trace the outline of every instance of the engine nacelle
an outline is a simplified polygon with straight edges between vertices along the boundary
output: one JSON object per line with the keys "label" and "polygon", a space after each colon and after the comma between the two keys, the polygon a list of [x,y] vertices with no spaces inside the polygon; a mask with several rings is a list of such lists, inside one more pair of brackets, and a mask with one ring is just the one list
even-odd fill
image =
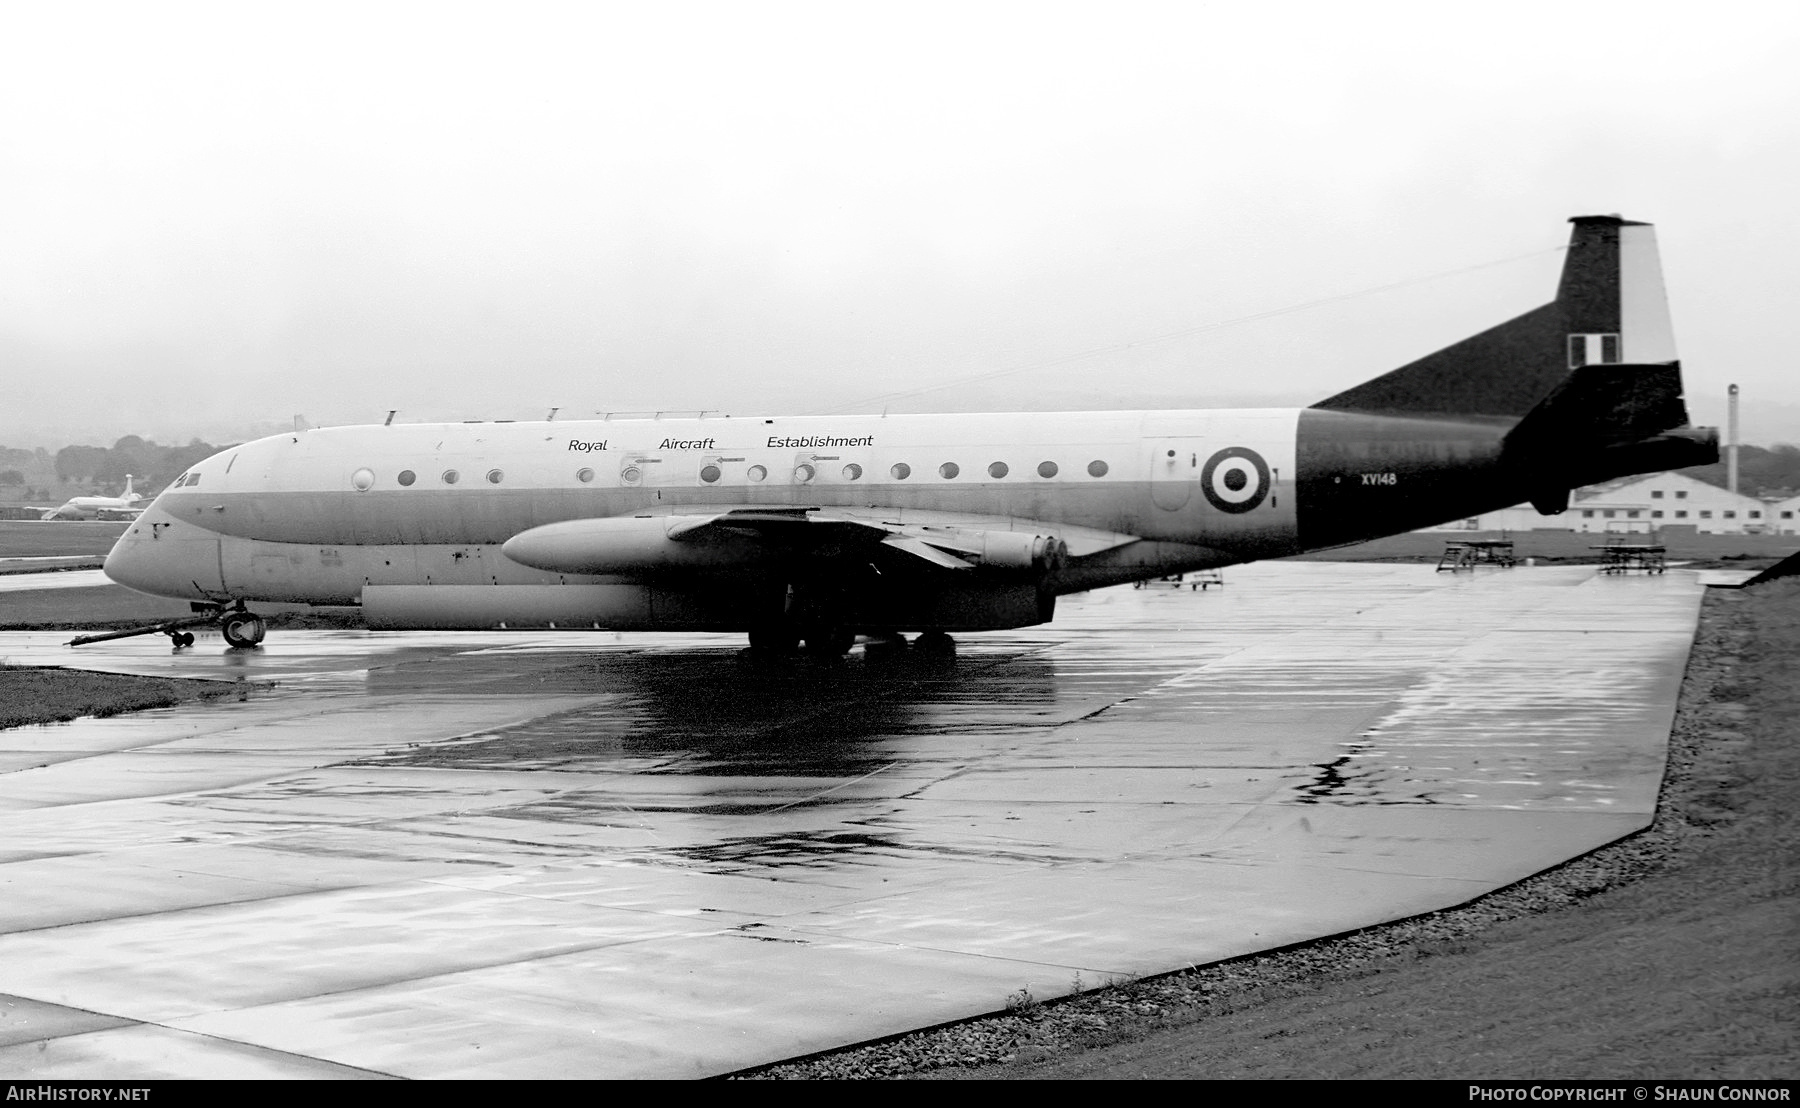
{"label": "engine nacelle", "polygon": [[1060,568],[1067,559],[1067,544],[1055,535],[1002,531],[958,531],[956,537],[970,542],[974,548],[969,551],[982,566],[1015,569],[1035,569],[1052,572]]}
{"label": "engine nacelle", "polygon": [[669,570],[744,567],[768,562],[772,556],[768,548],[745,536],[725,536],[680,540],[670,538],[667,531],[680,517],[654,516],[646,517],[610,517],[573,520],[532,528],[504,542],[501,552],[513,561],[545,571],[570,574],[621,575]]}

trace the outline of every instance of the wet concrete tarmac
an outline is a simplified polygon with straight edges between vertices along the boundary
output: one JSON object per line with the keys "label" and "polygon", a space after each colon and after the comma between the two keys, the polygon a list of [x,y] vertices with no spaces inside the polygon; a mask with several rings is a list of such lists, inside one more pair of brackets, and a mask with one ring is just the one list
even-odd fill
{"label": "wet concrete tarmac", "polygon": [[[0,573],[0,592],[17,592],[64,588],[87,588],[113,585],[99,568],[70,570],[62,572],[10,572]],[[25,559],[8,559],[16,567]],[[34,558],[33,562],[42,561]]]}
{"label": "wet concrete tarmac", "polygon": [[0,633],[5,661],[243,682],[242,699],[0,733],[0,1075],[15,1077],[292,1076],[682,1077],[719,1073],[1003,1008],[1021,990],[1036,997],[1269,948],[1462,902],[1647,825],[1653,812],[1669,723],[1702,591],[1694,574],[1607,578],[1584,566],[1436,575],[1430,567],[1286,562],[1228,569],[1224,590],[1114,589],[1066,601],[1052,626],[964,637],[955,662],[853,655],[841,663],[756,662],[725,636],[281,633],[256,652],[226,652],[215,637],[183,652],[154,637],[68,649],[58,633]]}

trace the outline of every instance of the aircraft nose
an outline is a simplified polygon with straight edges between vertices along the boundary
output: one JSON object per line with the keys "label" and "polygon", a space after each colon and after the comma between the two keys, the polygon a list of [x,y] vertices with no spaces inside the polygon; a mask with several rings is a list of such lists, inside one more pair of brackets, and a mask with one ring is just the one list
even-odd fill
{"label": "aircraft nose", "polygon": [[160,591],[152,587],[158,576],[153,570],[154,555],[145,549],[145,543],[140,534],[148,526],[140,522],[128,528],[116,541],[104,560],[102,568],[106,576],[115,582],[137,591],[155,594]]}
{"label": "aircraft nose", "polygon": [[210,599],[199,585],[208,578],[205,569],[210,568],[212,580],[218,578],[216,541],[200,542],[179,532],[196,530],[190,525],[182,526],[159,512],[145,514],[131,524],[115,543],[103,563],[103,571],[111,580],[133,590],[151,595],[192,600]]}

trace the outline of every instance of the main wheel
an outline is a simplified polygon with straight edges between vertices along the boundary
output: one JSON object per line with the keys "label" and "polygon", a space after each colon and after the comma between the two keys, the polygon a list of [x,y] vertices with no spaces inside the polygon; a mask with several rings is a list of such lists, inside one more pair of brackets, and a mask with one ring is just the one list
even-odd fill
{"label": "main wheel", "polygon": [[904,635],[895,633],[872,637],[865,644],[865,658],[872,662],[903,658],[908,651],[908,643]]}
{"label": "main wheel", "polygon": [[848,652],[854,644],[855,638],[854,632],[841,628],[824,628],[808,631],[805,637],[805,649],[808,654],[818,657],[838,657]]}
{"label": "main wheel", "polygon": [[752,628],[749,633],[749,643],[752,650],[774,654],[785,654],[795,652],[799,642],[799,636],[792,628],[780,625]]}
{"label": "main wheel", "polygon": [[915,653],[938,658],[950,658],[956,655],[956,642],[948,633],[933,630],[922,633],[914,640],[912,648]]}
{"label": "main wheel", "polygon": [[262,641],[266,634],[266,624],[261,618],[248,612],[235,612],[225,617],[221,624],[221,633],[229,646],[239,649],[254,647]]}

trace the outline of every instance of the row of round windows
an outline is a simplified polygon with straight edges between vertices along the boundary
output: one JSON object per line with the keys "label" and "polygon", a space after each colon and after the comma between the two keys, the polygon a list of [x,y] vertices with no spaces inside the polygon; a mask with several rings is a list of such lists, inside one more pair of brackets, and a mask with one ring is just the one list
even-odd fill
{"label": "row of round windows", "polygon": [[[363,467],[352,474],[352,486],[361,492],[373,488],[377,477],[372,470]],[[819,474],[812,463],[800,463],[793,471],[794,483],[810,484]],[[717,483],[724,475],[718,464],[708,463],[699,470],[700,481],[709,484]],[[913,475],[913,469],[908,463],[894,463],[888,471],[895,481],[905,481]],[[951,480],[961,476],[961,467],[956,462],[943,462],[936,470],[942,479]],[[1056,477],[1060,471],[1057,462],[1045,460],[1036,467],[1037,476],[1047,479]],[[1012,472],[1006,462],[995,461],[987,467],[988,476],[996,480],[1005,478]],[[762,482],[768,478],[768,469],[759,463],[746,468],[745,475],[751,482]],[[850,463],[843,466],[841,472],[846,481],[857,481],[863,477],[865,470],[860,464]],[[1110,470],[1104,460],[1093,460],[1085,467],[1088,475],[1095,478],[1104,477]],[[397,483],[405,488],[414,485],[419,478],[415,471],[406,468],[397,474]],[[621,477],[628,484],[635,484],[642,476],[640,468],[634,464],[621,469]],[[462,479],[460,472],[453,468],[442,471],[439,480],[446,485],[457,485]],[[576,471],[576,479],[583,483],[592,483],[597,473],[592,468],[584,467]],[[498,486],[504,481],[504,471],[497,468],[486,471],[485,481]]]}
{"label": "row of round windows", "polygon": [[[796,483],[811,483],[818,475],[818,469],[812,463],[799,463],[792,473]],[[912,476],[914,470],[908,463],[894,463],[889,469],[890,478],[903,482]],[[709,484],[718,482],[724,474],[718,465],[709,464],[701,468],[699,475],[702,481]],[[841,475],[845,481],[858,481],[864,476],[865,468],[856,462],[842,466]],[[955,462],[945,462],[938,466],[938,474],[943,480],[955,479],[961,475],[961,466]],[[1006,462],[995,461],[987,467],[988,476],[996,480],[1006,478],[1012,470]],[[1056,477],[1061,470],[1056,462],[1045,460],[1037,466],[1037,476],[1047,479]],[[768,477],[767,468],[757,463],[746,470],[746,477],[753,482],[761,482]],[[1102,477],[1109,471],[1106,461],[1094,460],[1088,464],[1087,471],[1091,477]],[[631,467],[627,467],[627,479],[631,479]]]}

